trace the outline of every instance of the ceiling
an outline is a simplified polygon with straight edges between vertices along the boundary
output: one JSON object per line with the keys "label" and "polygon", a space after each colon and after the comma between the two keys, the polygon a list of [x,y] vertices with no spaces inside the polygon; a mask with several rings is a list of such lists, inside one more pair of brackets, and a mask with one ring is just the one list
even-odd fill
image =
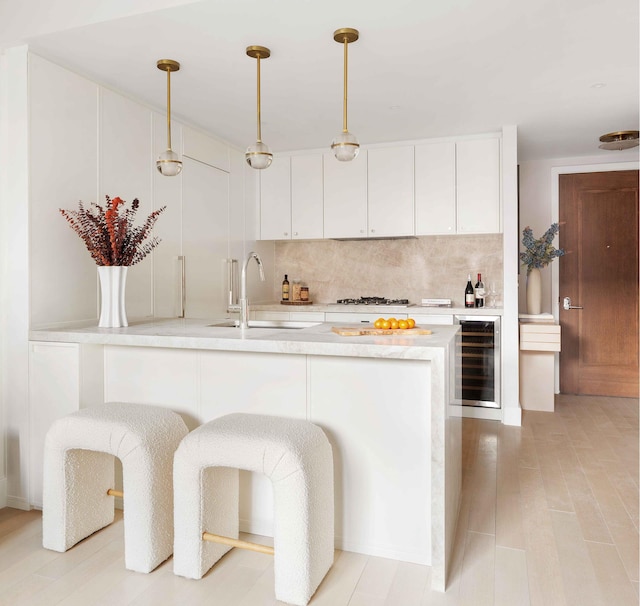
{"label": "ceiling", "polygon": [[598,137],[607,132],[639,128],[639,79],[638,0],[540,0],[533,2],[506,0],[208,0],[35,37],[27,41],[34,52],[164,111],[166,76],[155,67],[159,58],[177,59],[183,68],[172,76],[172,117],[188,122],[243,148],[255,141],[256,62],[245,55],[247,45],[269,46],[272,58],[262,62],[262,94],[263,140],[275,151],[327,148],[342,126],[342,47],[332,40],[334,29],[351,26],[360,30],[360,39],[349,47],[349,128],[362,144],[481,133],[496,130],[504,124],[518,125],[519,160],[616,154],[598,149]]}

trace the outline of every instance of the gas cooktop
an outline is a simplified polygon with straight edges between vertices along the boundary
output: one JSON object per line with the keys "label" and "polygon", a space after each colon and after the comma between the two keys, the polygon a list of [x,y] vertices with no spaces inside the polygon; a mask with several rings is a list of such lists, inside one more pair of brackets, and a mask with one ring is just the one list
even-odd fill
{"label": "gas cooktop", "polygon": [[351,298],[337,300],[336,305],[378,305],[378,306],[382,305],[406,307],[413,305],[409,301],[408,299],[389,299],[382,297],[361,297],[357,299]]}

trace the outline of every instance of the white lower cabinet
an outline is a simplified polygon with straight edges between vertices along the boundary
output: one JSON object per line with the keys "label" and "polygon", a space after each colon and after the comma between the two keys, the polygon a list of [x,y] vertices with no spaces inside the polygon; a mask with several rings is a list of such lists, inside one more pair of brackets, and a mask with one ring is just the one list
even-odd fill
{"label": "white lower cabinet", "polygon": [[423,564],[431,564],[430,461],[430,375],[427,362],[310,356],[310,420],[322,427],[332,444],[334,460],[336,546],[342,549]]}
{"label": "white lower cabinet", "polygon": [[387,318],[394,317],[397,319],[406,319],[410,316],[406,313],[392,313],[381,307],[382,308],[377,308],[375,312],[368,312],[364,313],[354,312],[328,312],[325,314],[326,322],[344,322],[360,324],[373,324],[379,317]]}
{"label": "white lower cabinet", "polygon": [[[334,461],[336,547],[343,549],[427,565],[431,565],[431,490],[430,363],[423,361],[160,348],[30,342],[30,384],[29,481],[31,505],[42,506],[42,468],[44,440],[51,422],[80,408],[108,401],[125,401],[164,406],[180,414],[190,430],[225,413],[244,412],[307,419],[321,426],[332,445]],[[241,472],[241,530],[268,535],[273,535],[273,498],[271,485],[264,475]]]}

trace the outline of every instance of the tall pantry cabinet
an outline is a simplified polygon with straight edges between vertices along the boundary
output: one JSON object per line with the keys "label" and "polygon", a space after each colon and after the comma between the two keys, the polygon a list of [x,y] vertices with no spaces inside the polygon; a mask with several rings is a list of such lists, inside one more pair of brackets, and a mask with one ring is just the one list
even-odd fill
{"label": "tall pantry cabinet", "polygon": [[59,212],[59,208],[76,209],[80,199],[87,208],[92,201],[104,205],[106,195],[120,197],[130,203],[138,197],[140,204],[135,223],[139,226],[154,209],[166,206],[153,231],[162,241],[152,254],[129,269],[126,288],[126,306],[128,318],[161,317],[214,317],[226,313],[226,264],[229,256],[241,257],[244,238],[242,177],[234,179],[230,177],[231,157],[240,154],[223,143],[174,121],[172,128],[173,147],[183,155],[184,171],[177,177],[163,177],[155,168],[155,157],[166,147],[166,116],[34,55],[30,55],[30,220],[31,326],[98,319],[99,299],[96,266],[79,237],[72,232]]}

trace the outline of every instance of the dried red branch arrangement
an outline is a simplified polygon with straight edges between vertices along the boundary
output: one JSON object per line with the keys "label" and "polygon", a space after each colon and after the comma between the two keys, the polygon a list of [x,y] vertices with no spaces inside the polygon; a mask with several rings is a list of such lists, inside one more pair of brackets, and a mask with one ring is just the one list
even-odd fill
{"label": "dried red branch arrangement", "polygon": [[166,206],[152,212],[141,227],[132,225],[139,206],[139,199],[134,199],[130,207],[126,208],[127,203],[118,197],[112,198],[106,196],[106,208],[93,202],[87,210],[80,200],[78,210],[58,209],[73,230],[80,236],[97,265],[104,266],[131,266],[143,260],[160,242],[160,238],[154,237],[146,241],[159,215],[165,210]]}

